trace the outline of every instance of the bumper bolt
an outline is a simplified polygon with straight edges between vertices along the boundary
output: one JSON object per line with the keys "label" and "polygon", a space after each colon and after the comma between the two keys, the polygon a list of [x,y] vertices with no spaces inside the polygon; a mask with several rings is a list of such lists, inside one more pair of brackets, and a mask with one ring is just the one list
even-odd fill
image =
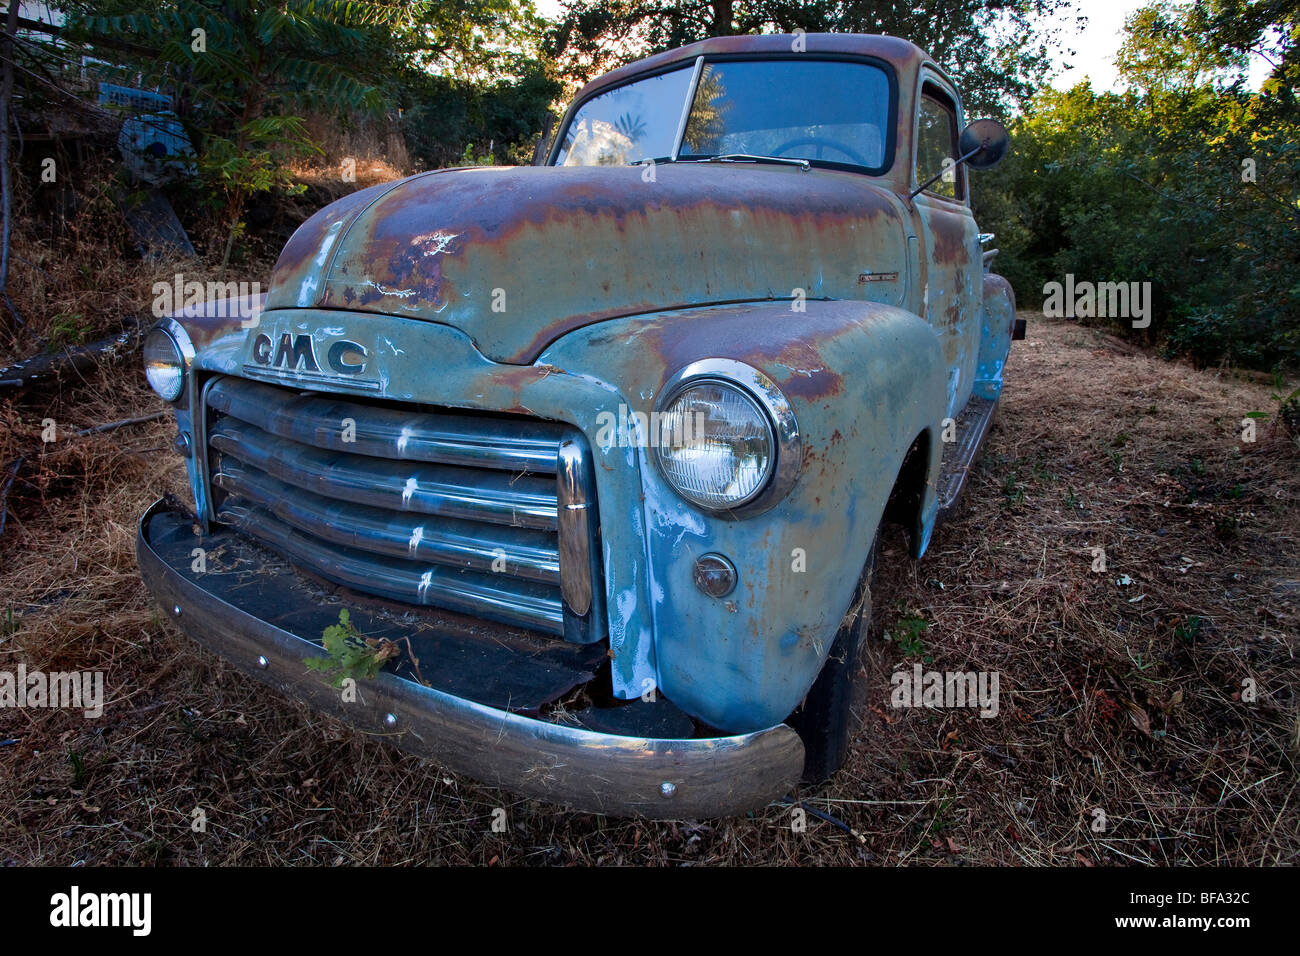
{"label": "bumper bolt", "polygon": [[661,796],[667,799],[670,799],[676,795],[676,785],[671,782],[662,782],[659,789]]}

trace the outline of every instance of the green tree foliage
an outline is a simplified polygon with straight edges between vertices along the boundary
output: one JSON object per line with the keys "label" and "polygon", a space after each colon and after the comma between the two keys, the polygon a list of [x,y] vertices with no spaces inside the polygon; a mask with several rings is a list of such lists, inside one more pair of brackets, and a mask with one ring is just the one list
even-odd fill
{"label": "green tree foliage", "polygon": [[497,81],[521,78],[542,56],[542,39],[547,24],[536,14],[532,0],[421,0],[410,4],[412,14],[394,24],[391,35],[394,48],[399,51],[406,65],[421,72],[454,77],[463,81]]}
{"label": "green tree foliage", "polygon": [[387,73],[392,103],[403,111],[403,123],[409,152],[418,163],[429,166],[459,165],[469,162],[519,163],[531,161],[533,148],[554,119],[553,109],[563,90],[543,45],[547,23],[537,15],[532,0],[420,0],[413,15],[391,30],[391,43],[401,63]]}
{"label": "green tree foliage", "polygon": [[498,164],[530,164],[536,142],[553,118],[553,105],[563,90],[544,62],[534,61],[518,65],[521,76],[495,81],[471,81],[451,76],[427,75],[413,79],[408,89],[414,105],[405,112],[403,120],[408,147],[414,159],[429,167],[472,164],[474,155]]}
{"label": "green tree foliage", "polygon": [[240,230],[246,202],[254,195],[290,185],[284,163],[314,151],[296,112],[311,108],[324,111],[381,110],[384,98],[367,78],[373,74],[373,55],[382,47],[375,29],[395,20],[398,8],[356,0],[175,0],[136,10],[117,0],[75,3],[70,12],[69,35],[90,44],[113,44],[113,59],[122,62],[121,41],[129,41],[131,65],[153,83],[173,89],[182,109],[178,110],[198,145],[198,171],[202,180],[224,209],[228,233],[222,263],[223,271]]}
{"label": "green tree foliage", "polygon": [[240,124],[264,115],[302,112],[379,111],[385,105],[381,83],[403,62],[393,35],[410,36],[425,4],[398,4],[360,0],[172,0],[144,5],[137,0],[66,0],[69,11],[68,37],[93,47],[103,43],[106,58],[177,94],[183,115],[191,114],[222,135],[235,134]]}
{"label": "green tree foliage", "polygon": [[425,166],[532,162],[534,148],[554,120],[554,106],[564,90],[542,44],[547,24],[538,17],[530,0],[452,0],[428,5],[414,21],[393,35],[404,60],[396,98],[404,110],[403,121],[408,148],[416,161]]}
{"label": "green tree foliage", "polygon": [[552,49],[572,78],[585,79],[613,65],[712,36],[759,33],[826,32],[886,33],[912,40],[961,78],[970,112],[999,114],[1026,101],[1053,65],[1049,46],[1055,30],[1043,25],[1069,6],[1068,0],[949,0],[936,4],[883,0],[688,0],[668,4],[653,0],[571,0],[552,36]]}
{"label": "green tree foliage", "polygon": [[[1300,366],[1300,113],[1296,99],[1296,42],[1300,37],[1300,2],[1215,1],[1191,4],[1156,3],[1132,15],[1118,62],[1130,87],[1123,93],[1097,93],[1084,83],[1067,92],[1044,91],[1013,125],[1013,153],[1004,166],[978,180],[975,200],[981,223],[997,232],[1003,256],[997,265],[1013,282],[1025,306],[1038,305],[1044,284],[1072,273],[1081,281],[1152,282],[1156,311],[1151,329],[1137,333],[1124,321],[1118,329],[1157,340],[1206,364],[1225,360],[1258,367]],[[1258,94],[1248,91],[1241,75],[1249,52],[1267,55],[1273,72]]]}
{"label": "green tree foliage", "polygon": [[560,87],[540,60],[543,26],[529,2],[506,0],[170,0],[143,8],[138,0],[69,0],[69,37],[95,50],[103,45],[106,58],[177,97],[178,112],[199,149],[198,171],[206,192],[219,208],[228,229],[223,266],[242,227],[242,214],[253,195],[292,187],[287,162],[316,152],[301,118],[306,112],[333,114],[345,123],[354,115],[403,111],[408,138],[417,157],[434,166],[455,162],[478,145],[502,161],[519,160],[541,132]]}

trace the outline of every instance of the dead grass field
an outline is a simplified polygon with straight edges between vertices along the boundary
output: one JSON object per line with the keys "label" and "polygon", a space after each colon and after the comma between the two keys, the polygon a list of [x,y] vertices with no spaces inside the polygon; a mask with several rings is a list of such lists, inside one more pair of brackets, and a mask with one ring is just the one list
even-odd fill
{"label": "dead grass field", "polygon": [[[806,832],[792,830],[792,809],[776,805],[746,818],[698,823],[605,820],[492,791],[319,718],[238,675],[160,619],[134,571],[135,519],[152,498],[184,482],[163,421],[41,446],[41,420],[54,417],[61,433],[161,408],[133,369],[0,403],[0,458],[36,455],[9,495],[9,519],[0,544],[0,669],[104,670],[108,703],[102,719],[48,710],[0,710],[0,864],[785,864],[1274,865],[1300,859],[1296,766],[1300,748],[1296,655],[1300,618],[1300,447],[1280,429],[1262,422],[1254,444],[1239,440],[1243,415],[1278,408],[1271,385],[1165,362],[1094,331],[1031,317],[1029,339],[1015,345],[1003,407],[958,517],[938,532],[926,559],[912,564],[895,538],[883,547],[861,728],[848,766],[826,789],[800,797],[844,826],[808,814]],[[1001,714],[889,707],[889,673],[921,660],[927,669],[998,671]],[[491,833],[492,812],[507,810],[508,832]],[[195,807],[206,813],[206,833],[190,830]],[[1096,547],[1106,549],[1107,571],[1092,571]]]}

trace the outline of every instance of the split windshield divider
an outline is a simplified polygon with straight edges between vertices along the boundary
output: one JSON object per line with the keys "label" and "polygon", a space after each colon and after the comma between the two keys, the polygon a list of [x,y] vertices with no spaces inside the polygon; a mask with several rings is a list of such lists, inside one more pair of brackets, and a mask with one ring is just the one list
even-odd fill
{"label": "split windshield divider", "polygon": [[704,62],[704,56],[700,55],[695,62],[685,101],[676,132],[670,159],[674,163],[678,161],[680,148],[683,141],[689,118],[693,105]]}

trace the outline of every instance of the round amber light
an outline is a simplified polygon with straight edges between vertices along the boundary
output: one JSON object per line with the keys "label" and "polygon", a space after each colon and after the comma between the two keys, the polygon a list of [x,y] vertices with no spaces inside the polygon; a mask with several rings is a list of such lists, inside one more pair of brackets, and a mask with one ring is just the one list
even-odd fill
{"label": "round amber light", "polygon": [[724,556],[714,553],[707,553],[698,558],[694,567],[694,579],[697,586],[703,593],[715,598],[723,598],[732,592],[737,584],[738,576],[734,565]]}

